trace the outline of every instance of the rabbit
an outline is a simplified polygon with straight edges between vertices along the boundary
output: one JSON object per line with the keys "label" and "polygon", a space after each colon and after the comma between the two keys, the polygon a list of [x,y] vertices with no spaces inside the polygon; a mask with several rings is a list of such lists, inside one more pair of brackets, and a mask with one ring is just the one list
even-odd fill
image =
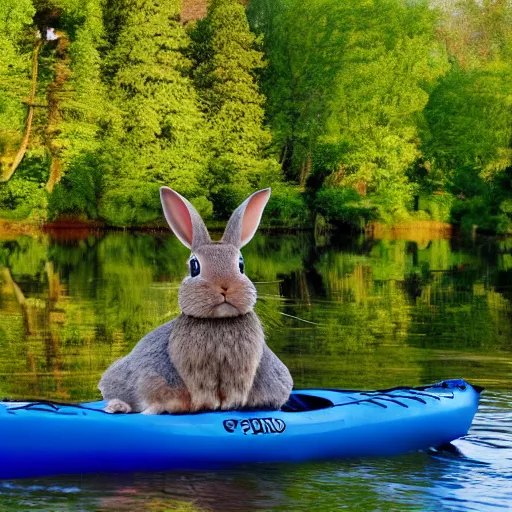
{"label": "rabbit", "polygon": [[266,344],[261,322],[253,310],[256,300],[256,289],[244,272],[244,264],[240,249],[253,238],[270,195],[270,189],[261,190],[248,197],[232,214],[221,240],[213,243],[205,225],[195,208],[182,196],[168,187],[161,187],[160,194],[165,218],[176,236],[192,253],[189,259],[190,274],[182,282],[179,291],[179,302],[181,313],[176,319],[160,326],[142,338],[128,355],[113,363],[102,376],[98,386],[107,404],[105,411],[111,413],[141,412],[145,414],[176,413],[192,413],[200,411],[243,409],[279,409],[288,399],[294,383],[288,369]]}

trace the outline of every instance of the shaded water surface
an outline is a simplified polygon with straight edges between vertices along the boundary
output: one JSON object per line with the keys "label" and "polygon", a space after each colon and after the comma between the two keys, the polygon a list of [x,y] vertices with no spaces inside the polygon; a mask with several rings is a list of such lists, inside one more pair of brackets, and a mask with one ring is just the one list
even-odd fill
{"label": "shaded water surface", "polygon": [[[458,376],[487,388],[469,436],[455,442],[452,451],[410,454],[402,457],[254,467],[218,472],[73,476],[0,482],[0,510],[211,510],[215,511],[290,510],[512,510],[512,242],[489,239],[470,241],[419,236],[412,240],[374,240],[361,237],[318,239],[309,236],[259,235],[244,251],[248,276],[256,283],[260,297],[257,309],[266,327],[269,344],[291,369],[297,387],[370,388],[422,384]],[[177,294],[188,253],[171,234],[135,234],[115,232],[95,236],[62,232],[55,236],[4,238],[0,240],[0,395],[12,398],[30,397],[73,401],[98,399],[97,381],[111,362],[129,351],[143,334],[178,314]]]}

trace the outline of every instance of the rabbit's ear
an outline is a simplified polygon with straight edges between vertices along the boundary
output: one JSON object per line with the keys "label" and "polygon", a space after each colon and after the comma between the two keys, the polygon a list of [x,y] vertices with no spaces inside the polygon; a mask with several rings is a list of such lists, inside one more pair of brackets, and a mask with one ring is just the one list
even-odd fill
{"label": "rabbit's ear", "polygon": [[254,193],[245,200],[234,212],[228,222],[223,236],[222,241],[233,245],[238,248],[240,248],[247,244],[253,237],[258,227],[265,207],[270,197],[271,189],[267,188]]}
{"label": "rabbit's ear", "polygon": [[165,217],[169,225],[179,240],[187,247],[191,249],[212,241],[211,240],[206,227],[199,214],[189,201],[170,188],[166,187],[160,187],[160,193],[161,201]]}

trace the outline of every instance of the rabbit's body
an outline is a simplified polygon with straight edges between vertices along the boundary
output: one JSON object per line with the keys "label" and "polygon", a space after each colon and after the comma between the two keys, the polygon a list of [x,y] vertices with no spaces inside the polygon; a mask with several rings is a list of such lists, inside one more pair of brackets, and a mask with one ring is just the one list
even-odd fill
{"label": "rabbit's body", "polygon": [[287,368],[266,345],[261,324],[253,309],[256,299],[256,288],[245,275],[243,260],[239,249],[253,237],[270,193],[268,189],[253,194],[235,211],[220,242],[212,242],[202,221],[193,206],[172,190],[163,188],[162,201],[167,220],[178,237],[193,253],[190,259],[191,276],[185,278],[179,290],[179,301],[182,312],[176,319],[159,327],[144,337],[128,355],[114,363],[103,375],[99,387],[108,404],[105,410],[109,412],[141,411],[147,414],[157,414],[163,412],[192,412],[203,410],[253,408],[279,408],[286,402],[292,389],[293,381]]}
{"label": "rabbit's body", "polygon": [[[168,351],[170,335],[175,321],[173,320],[156,328],[141,339],[129,354],[113,363],[102,376],[98,386],[105,400],[112,401],[118,400],[117,405],[107,412],[141,412],[153,404],[149,403],[146,393],[148,386],[155,377],[161,377],[170,388],[177,389],[185,389],[184,383],[169,357]],[[123,403],[128,406],[127,410],[123,410]]]}
{"label": "rabbit's body", "polygon": [[[190,394],[192,411],[241,408],[246,406],[263,350],[265,344],[263,332],[259,319],[253,312],[230,318],[197,318],[182,314],[177,318],[170,337],[169,351],[170,357]],[[190,357],[190,340],[198,340],[194,345],[194,357]]]}
{"label": "rabbit's body", "polygon": [[[155,386],[161,392],[168,387],[174,391],[178,391],[178,395],[172,395],[167,403],[161,403],[160,411],[154,408],[153,412],[183,412],[203,410],[246,408],[262,408],[277,409],[288,399],[293,383],[288,370],[266,344],[258,317],[253,312],[230,319],[201,319],[183,315],[159,327],[145,336],[128,355],[117,361],[105,372],[99,384],[104,399],[126,405],[112,409],[116,412],[143,412],[154,405]],[[194,358],[189,358],[190,339],[201,339],[200,343],[194,345]]]}

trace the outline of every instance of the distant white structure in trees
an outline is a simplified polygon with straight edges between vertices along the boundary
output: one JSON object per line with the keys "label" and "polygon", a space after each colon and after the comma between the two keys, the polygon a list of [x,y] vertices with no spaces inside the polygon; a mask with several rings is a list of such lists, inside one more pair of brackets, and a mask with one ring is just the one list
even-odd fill
{"label": "distant white structure in trees", "polygon": [[46,40],[49,41],[53,41],[58,39],[59,37],[56,33],[54,28],[48,27],[50,28],[47,28],[46,36]]}

